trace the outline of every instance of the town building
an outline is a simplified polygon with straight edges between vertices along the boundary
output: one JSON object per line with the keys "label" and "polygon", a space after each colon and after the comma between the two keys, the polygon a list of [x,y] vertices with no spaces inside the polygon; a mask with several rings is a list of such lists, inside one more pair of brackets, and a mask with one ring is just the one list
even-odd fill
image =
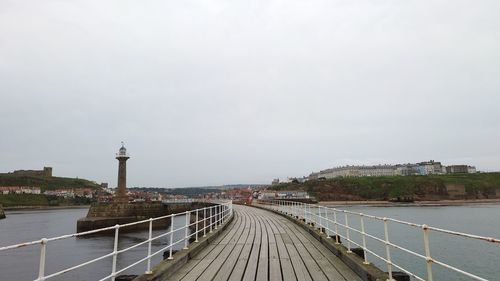
{"label": "town building", "polygon": [[462,165],[452,165],[446,167],[446,172],[449,174],[468,173],[475,173],[477,172],[475,167],[474,166]]}
{"label": "town building", "polygon": [[311,173],[307,179],[308,180],[323,179],[328,179],[340,177],[369,177],[392,176],[403,176],[426,175],[454,174],[459,173],[476,173],[477,171],[474,166],[462,165],[443,166],[441,162],[437,162],[433,160],[413,164],[409,163],[405,164],[390,165],[352,166],[350,165],[327,169],[315,173]]}
{"label": "town building", "polygon": [[262,200],[281,199],[309,199],[311,198],[307,192],[303,191],[281,191],[261,190],[258,195],[258,199]]}
{"label": "town building", "polygon": [[41,189],[38,187],[17,186],[1,186],[0,189],[0,194],[5,194],[3,195],[10,194],[41,194]]}
{"label": "town building", "polygon": [[433,160],[431,160],[427,162],[422,162],[417,164],[419,168],[419,171],[420,175],[426,175],[439,174],[443,174],[443,167],[441,163],[442,162],[436,162]]}

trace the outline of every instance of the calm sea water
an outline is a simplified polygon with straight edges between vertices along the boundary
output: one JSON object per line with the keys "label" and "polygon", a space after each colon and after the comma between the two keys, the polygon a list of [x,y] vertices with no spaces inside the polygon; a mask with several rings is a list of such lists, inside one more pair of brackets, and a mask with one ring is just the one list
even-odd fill
{"label": "calm sea water", "polygon": [[[464,206],[418,207],[370,207],[366,206],[340,207],[354,211],[400,219],[458,231],[487,236],[500,237],[500,205],[466,205]],[[7,245],[75,232],[77,219],[86,215],[87,209],[65,209],[59,210],[15,211],[7,212],[7,219],[0,220],[0,245]],[[431,233],[430,238],[432,256],[437,259],[490,280],[500,280],[500,245]],[[47,249],[47,273],[52,273],[111,252],[113,248],[113,236],[74,238],[49,243]],[[39,257],[39,246],[30,246],[22,249],[0,253],[0,281],[34,280],[37,276]],[[415,229],[390,223],[389,230],[391,241],[423,254],[423,245],[422,232]],[[50,280],[98,280],[110,273],[112,260],[108,258],[92,265]],[[425,262],[395,249],[390,249],[394,262],[426,278]],[[147,244],[124,254],[118,255],[118,268],[122,268],[147,255]],[[147,239],[147,231],[125,234],[120,236],[119,250]],[[471,280],[434,264],[434,280]],[[383,227],[381,223],[367,220],[365,224],[367,231],[379,237],[383,237]],[[372,239],[367,239],[368,247],[380,255],[385,257],[385,247]],[[168,245],[168,236],[153,243],[153,252]],[[147,265],[143,263],[128,270],[127,274],[139,274],[145,271]],[[370,254],[368,259],[385,271],[387,266]],[[361,223],[353,218],[348,220],[351,226],[358,228]],[[351,232],[351,238],[361,243],[361,237]],[[184,222],[184,218],[179,218],[174,224],[181,226]],[[161,260],[161,255],[153,259],[153,265]],[[179,239],[184,234],[176,233],[173,240]],[[339,221],[343,224],[343,216],[339,216]],[[162,233],[155,230],[155,234]]]}
{"label": "calm sea water", "polygon": [[[7,218],[0,221],[0,245],[3,246],[36,240],[45,237],[53,237],[76,232],[76,220],[87,215],[87,209],[59,209],[55,210],[6,211]],[[113,251],[114,235],[109,236],[94,236],[86,238],[71,238],[47,243],[46,274],[50,274],[109,253]],[[0,281],[14,281],[33,280],[37,278],[40,252],[39,244],[15,250],[0,252]],[[112,258],[110,257],[93,264],[49,280],[73,280],[92,281],[101,279],[111,273]],[[147,244],[118,255],[116,268],[121,269],[147,256]],[[122,249],[147,239],[149,234],[146,230],[141,232],[127,233],[120,235],[118,249]],[[167,235],[152,243],[152,252],[158,251],[168,245],[169,236]],[[146,261],[132,268],[121,274],[142,274],[146,269]],[[185,217],[179,216],[174,222],[174,229],[185,224]],[[175,233],[173,238],[175,242],[184,236],[184,230]],[[162,253],[152,259],[152,266],[162,260]],[[160,231],[155,230],[153,236],[170,231],[165,229]],[[174,249],[179,249],[183,247],[180,242]]]}
{"label": "calm sea water", "polygon": [[[475,204],[473,205],[451,206],[403,206],[391,207],[369,206],[335,206],[339,209],[342,209],[412,222],[450,230],[490,237],[500,238],[500,204]],[[433,258],[458,268],[480,276],[489,280],[500,280],[500,244],[496,244],[433,232],[430,232],[430,251]],[[423,234],[421,229],[389,222],[389,235],[390,241],[418,253],[424,255],[424,249]],[[426,262],[398,249],[391,248],[391,255],[393,262],[415,273],[422,278],[427,279]],[[468,277],[454,272],[436,264],[433,267],[434,280],[474,280]],[[365,219],[365,228],[368,233],[380,238],[384,237],[383,222]],[[374,250],[379,256],[386,257],[385,246],[376,240],[367,238],[367,247]],[[368,255],[368,260],[387,272],[387,265],[372,255]],[[350,226],[360,229],[360,217],[348,217]],[[360,235],[351,231],[351,238],[361,245],[362,240]],[[345,219],[343,214],[338,216],[338,220],[344,224]],[[340,232],[345,236],[345,231],[341,228]]]}

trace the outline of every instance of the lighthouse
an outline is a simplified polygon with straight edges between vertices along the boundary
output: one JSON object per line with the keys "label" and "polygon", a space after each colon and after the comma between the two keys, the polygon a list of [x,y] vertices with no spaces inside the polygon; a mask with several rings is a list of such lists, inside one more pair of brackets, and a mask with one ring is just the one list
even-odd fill
{"label": "lighthouse", "polygon": [[126,188],[126,161],[130,158],[125,147],[124,148],[124,144],[122,141],[122,145],[119,151],[116,155],[116,159],[119,161],[118,172],[118,180],[117,191],[115,195],[115,202],[124,203],[128,203],[128,198]]}

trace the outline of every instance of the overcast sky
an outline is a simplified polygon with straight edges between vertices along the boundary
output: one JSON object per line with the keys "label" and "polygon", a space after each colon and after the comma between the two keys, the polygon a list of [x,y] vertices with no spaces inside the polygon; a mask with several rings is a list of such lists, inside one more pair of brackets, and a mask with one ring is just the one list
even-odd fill
{"label": "overcast sky", "polygon": [[435,159],[447,164],[471,164],[482,170],[500,170],[500,0],[459,1],[455,0],[417,1],[254,0],[136,1],[0,0],[0,172],[18,169],[36,169],[53,165],[55,175],[86,178],[116,186],[117,162],[114,157],[123,139],[132,158],[128,161],[128,185],[173,187],[243,183],[268,183],[275,177],[297,176],[339,165],[414,162]]}

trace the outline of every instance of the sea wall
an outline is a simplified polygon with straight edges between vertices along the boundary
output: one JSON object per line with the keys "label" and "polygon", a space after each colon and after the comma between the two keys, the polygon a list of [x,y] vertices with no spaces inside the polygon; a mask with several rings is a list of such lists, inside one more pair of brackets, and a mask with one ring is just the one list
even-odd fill
{"label": "sea wall", "polygon": [[3,209],[2,205],[0,205],[0,219],[4,219],[6,217],[5,214],[4,210]]}
{"label": "sea wall", "polygon": [[[164,204],[160,202],[143,202],[141,203],[95,203],[90,206],[87,216],[77,221],[77,232],[81,232],[113,226],[117,224],[124,224],[164,216],[175,213],[181,213],[190,210],[212,205],[211,203],[198,202],[188,203],[182,203]],[[153,221],[153,228],[167,228],[170,224],[170,219],[166,218]],[[133,231],[146,229],[150,226],[147,222],[123,228],[121,231]]]}
{"label": "sea wall", "polygon": [[152,217],[158,217],[166,214],[167,210],[166,206],[160,202],[154,203],[95,203],[91,205],[87,214],[86,218],[113,217],[133,217],[145,219]]}
{"label": "sea wall", "polygon": [[[82,218],[77,221],[77,232],[82,232],[113,226],[117,224],[125,224],[157,217],[163,216],[168,214],[168,208],[160,202],[156,203],[93,203],[90,207],[86,217]],[[149,228],[148,222],[127,227],[121,229],[121,232],[128,232]],[[170,219],[162,219],[153,222],[153,228],[166,227],[170,224]]]}

